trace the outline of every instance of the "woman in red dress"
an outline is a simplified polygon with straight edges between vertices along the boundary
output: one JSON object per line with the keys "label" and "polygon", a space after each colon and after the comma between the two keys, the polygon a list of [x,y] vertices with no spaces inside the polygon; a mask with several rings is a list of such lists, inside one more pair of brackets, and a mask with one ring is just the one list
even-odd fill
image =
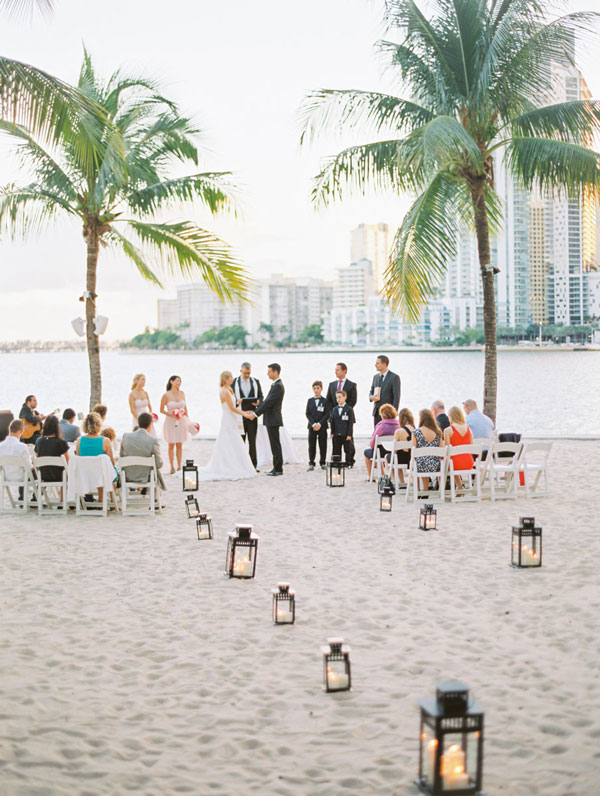
{"label": "woman in red dress", "polygon": [[[461,409],[457,406],[452,406],[448,412],[451,425],[444,432],[444,444],[448,446],[457,447],[463,445],[468,445],[473,444],[473,438],[471,430],[466,424],[465,418]],[[472,470],[474,463],[473,454],[459,454],[451,456],[455,470]],[[461,476],[455,475],[455,483],[458,488],[462,488]]]}

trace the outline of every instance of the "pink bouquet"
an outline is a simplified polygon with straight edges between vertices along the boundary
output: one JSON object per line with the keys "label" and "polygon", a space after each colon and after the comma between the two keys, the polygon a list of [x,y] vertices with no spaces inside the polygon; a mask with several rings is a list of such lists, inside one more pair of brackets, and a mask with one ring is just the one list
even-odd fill
{"label": "pink bouquet", "polygon": [[188,430],[192,437],[198,434],[200,430],[200,424],[196,422],[194,422],[188,419]]}
{"label": "pink bouquet", "polygon": [[173,410],[172,415],[176,418],[175,427],[176,428],[177,428],[179,424],[178,420],[184,417],[185,417],[186,413],[184,409],[177,408]]}

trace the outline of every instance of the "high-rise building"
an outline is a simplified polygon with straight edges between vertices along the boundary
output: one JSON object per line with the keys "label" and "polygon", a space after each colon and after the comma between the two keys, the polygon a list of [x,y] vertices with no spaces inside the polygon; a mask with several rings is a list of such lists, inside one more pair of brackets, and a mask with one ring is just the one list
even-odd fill
{"label": "high-rise building", "polygon": [[157,307],[158,323],[157,328],[160,330],[175,330],[178,324],[177,307],[177,303],[176,299],[159,299],[157,302]]}
{"label": "high-rise building", "polygon": [[[332,305],[333,287],[330,282],[312,278],[294,279],[274,273],[270,278],[260,281],[259,292],[257,322],[273,327],[273,340],[283,340],[287,338],[298,339],[306,327],[315,324],[320,324]],[[249,329],[252,334],[256,333],[257,329]]]}
{"label": "high-rise building", "polygon": [[351,231],[351,237],[350,258],[351,262],[357,262],[364,259],[368,260],[372,263],[374,282],[374,290],[377,294],[384,287],[384,275],[388,266],[391,242],[389,227],[386,223],[368,224],[360,223],[358,227]]}
{"label": "high-rise building", "polygon": [[337,309],[356,306],[366,304],[367,300],[376,293],[372,263],[367,259],[361,259],[345,267],[337,268],[337,278],[333,290],[333,307]]}
{"label": "high-rise building", "polygon": [[222,302],[204,283],[195,283],[177,287],[177,319],[178,331],[183,339],[190,342],[210,329],[219,329],[233,325],[244,325],[244,310],[241,302],[231,303]]}

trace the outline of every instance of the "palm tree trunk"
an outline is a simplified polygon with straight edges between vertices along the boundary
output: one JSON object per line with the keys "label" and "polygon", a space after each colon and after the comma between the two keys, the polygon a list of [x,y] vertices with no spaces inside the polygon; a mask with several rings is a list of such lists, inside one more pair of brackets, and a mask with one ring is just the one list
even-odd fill
{"label": "palm tree trunk", "polygon": [[99,239],[97,230],[91,224],[87,229],[85,236],[87,243],[87,255],[86,288],[88,295],[85,302],[86,324],[86,333],[90,378],[90,411],[96,403],[101,403],[102,389],[99,344],[99,338],[95,331],[94,320],[96,313],[95,301],[96,297],[96,288],[97,268],[99,249]]}
{"label": "palm tree trunk", "polygon": [[485,348],[483,412],[491,418],[495,424],[497,405],[497,354],[495,294],[494,275],[491,265],[490,238],[483,179],[471,183],[471,192],[474,211],[479,260],[483,286],[483,304]]}

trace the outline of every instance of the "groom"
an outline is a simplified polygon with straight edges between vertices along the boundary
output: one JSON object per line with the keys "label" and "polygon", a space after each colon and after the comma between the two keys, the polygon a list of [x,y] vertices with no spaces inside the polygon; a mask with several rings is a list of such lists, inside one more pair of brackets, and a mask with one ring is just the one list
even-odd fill
{"label": "groom", "polygon": [[283,458],[279,432],[280,428],[283,424],[282,417],[282,403],[285,391],[280,378],[281,366],[277,363],[273,363],[267,367],[267,374],[273,383],[266,397],[254,411],[248,415],[255,418],[264,414],[264,424],[267,429],[273,460],[273,469],[265,474],[271,476],[278,476],[283,475]]}

